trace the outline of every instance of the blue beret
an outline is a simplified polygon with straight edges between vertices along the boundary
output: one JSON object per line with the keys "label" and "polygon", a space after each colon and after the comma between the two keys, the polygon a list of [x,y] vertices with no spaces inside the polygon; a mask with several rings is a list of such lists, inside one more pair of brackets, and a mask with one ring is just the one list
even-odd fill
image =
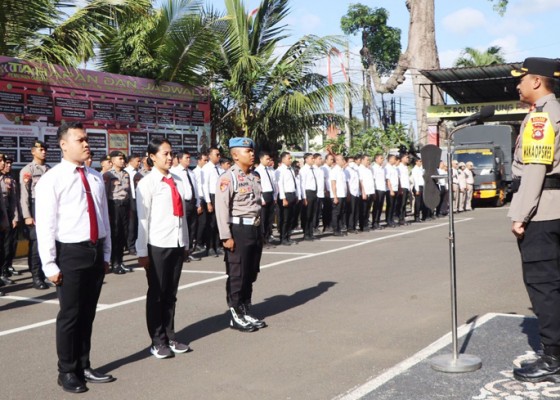
{"label": "blue beret", "polygon": [[236,138],[231,138],[229,141],[229,148],[241,147],[242,148],[254,148],[254,143],[252,139],[243,137],[234,137]]}

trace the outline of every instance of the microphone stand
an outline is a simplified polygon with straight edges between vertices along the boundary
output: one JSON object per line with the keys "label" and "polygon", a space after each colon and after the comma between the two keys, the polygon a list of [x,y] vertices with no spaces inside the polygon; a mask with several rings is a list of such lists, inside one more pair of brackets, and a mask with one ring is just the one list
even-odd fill
{"label": "microphone stand", "polygon": [[[449,248],[450,264],[451,296],[452,341],[452,353],[436,356],[431,359],[431,367],[435,370],[443,372],[454,373],[472,372],[481,368],[482,363],[480,358],[476,356],[467,354],[459,354],[458,350],[457,329],[457,304],[456,281],[455,233],[453,206],[454,205],[452,166],[452,159],[451,146],[453,134],[469,125],[463,124],[450,131],[447,141],[447,165],[448,167],[446,179],[448,183],[449,209]],[[439,176],[441,179],[445,176]]]}

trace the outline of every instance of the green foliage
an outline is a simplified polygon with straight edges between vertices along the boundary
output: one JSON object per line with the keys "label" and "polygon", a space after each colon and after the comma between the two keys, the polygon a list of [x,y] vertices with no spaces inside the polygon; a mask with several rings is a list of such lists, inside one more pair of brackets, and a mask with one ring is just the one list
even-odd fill
{"label": "green foliage", "polygon": [[[401,33],[400,29],[391,27],[387,25],[389,14],[387,10],[383,8],[373,8],[360,4],[351,4],[346,15],[341,18],[341,29],[346,34],[354,34],[361,33],[363,43],[369,51],[376,65],[378,72],[382,75],[389,75],[396,67],[401,51],[401,46],[400,39]],[[362,62],[365,68],[369,68],[369,63],[366,57],[362,57]]]}
{"label": "green foliage", "polygon": [[507,8],[509,1],[510,0],[488,0],[494,3],[494,10],[500,14],[501,15],[503,15],[505,12]]}
{"label": "green foliage", "polygon": [[410,149],[411,143],[411,138],[409,137],[407,127],[402,124],[396,124],[394,125],[389,125],[386,131],[381,128],[376,127],[365,130],[353,136],[350,148],[345,145],[345,137],[341,135],[334,139],[330,139],[325,142],[325,147],[331,149],[331,151],[337,154],[344,154],[349,155],[366,154],[372,156],[376,154],[387,154],[390,149],[397,148],[404,146]]}
{"label": "green foliage", "polygon": [[484,51],[480,51],[474,48],[468,47],[463,50],[461,55],[454,63],[454,67],[469,67],[486,66],[496,64],[502,64],[506,62],[501,47],[497,46],[492,46]]}

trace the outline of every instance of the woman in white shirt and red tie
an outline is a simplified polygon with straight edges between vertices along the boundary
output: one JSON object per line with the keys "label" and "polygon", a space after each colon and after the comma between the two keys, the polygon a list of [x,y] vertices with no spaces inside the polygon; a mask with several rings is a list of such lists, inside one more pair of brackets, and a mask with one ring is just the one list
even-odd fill
{"label": "woman in white shirt and red tie", "polygon": [[158,359],[173,357],[175,353],[184,353],[190,351],[190,347],[177,341],[175,336],[174,321],[176,298],[183,262],[188,256],[188,228],[183,207],[184,187],[180,177],[169,172],[172,165],[173,154],[169,141],[162,139],[152,139],[147,148],[148,164],[152,166],[151,172],[138,183],[136,194],[138,217],[138,237],[136,243],[136,248],[140,266],[146,270],[148,284],[146,312],[148,331],[152,341],[151,353]]}

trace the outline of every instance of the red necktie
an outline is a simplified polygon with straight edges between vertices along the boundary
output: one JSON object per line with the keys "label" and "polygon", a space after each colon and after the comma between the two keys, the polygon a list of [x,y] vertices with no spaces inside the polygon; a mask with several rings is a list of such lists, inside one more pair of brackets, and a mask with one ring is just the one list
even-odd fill
{"label": "red necktie", "polygon": [[184,215],[183,212],[183,206],[181,197],[175,184],[173,179],[171,178],[163,177],[163,182],[164,182],[169,185],[171,189],[173,208],[173,215],[176,216],[181,217]]}
{"label": "red necktie", "polygon": [[97,217],[95,209],[95,206],[91,192],[90,186],[85,175],[85,167],[78,167],[77,169],[80,175],[84,188],[85,188],[88,206],[88,210],[90,226],[90,238],[91,242],[95,244],[98,239],[98,228]]}

